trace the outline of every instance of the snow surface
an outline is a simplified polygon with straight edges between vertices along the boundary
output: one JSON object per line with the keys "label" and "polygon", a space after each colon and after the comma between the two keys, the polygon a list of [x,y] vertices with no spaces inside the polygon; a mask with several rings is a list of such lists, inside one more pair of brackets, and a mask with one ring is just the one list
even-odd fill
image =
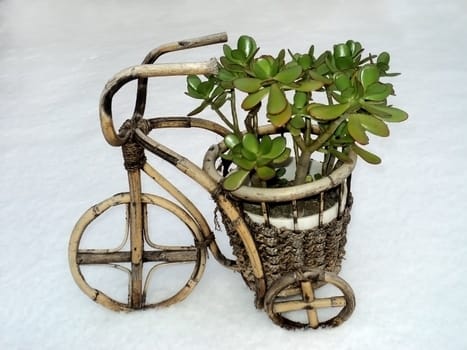
{"label": "snow surface", "polygon": [[[329,1],[184,1],[26,1],[0,0],[0,169],[0,288],[0,349],[453,349],[467,349],[467,281],[466,188],[463,162],[467,151],[466,130],[467,30],[467,4],[464,0],[438,1],[431,0]],[[265,52],[274,52],[283,47],[302,52],[313,42],[320,51],[350,38],[361,41],[371,52],[391,51],[393,70],[404,74],[393,80],[398,96],[391,101],[410,112],[410,120],[402,125],[391,125],[391,139],[373,139],[370,148],[383,157],[383,165],[375,167],[360,162],[352,180],[355,199],[346,257],[341,275],[350,283],[357,297],[357,307],[352,317],[338,329],[290,332],[273,325],[265,313],[254,309],[252,296],[239,275],[226,270],[211,258],[201,282],[185,301],[166,309],[127,313],[114,313],[89,300],[75,284],[68,269],[67,250],[69,235],[78,217],[91,205],[128,188],[119,150],[105,144],[97,119],[98,98],[106,81],[122,68],[139,63],[149,50],[163,43],[227,30],[232,44],[240,34],[253,34]],[[183,77],[152,81],[148,115],[184,114],[196,105],[184,95]],[[207,134],[195,134],[191,129],[158,133],[155,137],[200,164],[204,150],[218,139]],[[150,161],[186,191],[212,223],[213,206],[205,191],[156,159]],[[116,124],[120,125],[133,109],[134,83],[118,94],[115,101]],[[220,55],[219,45],[165,56],[162,61],[197,61]],[[93,243],[109,249],[123,229],[108,218],[98,228],[111,233]],[[186,271],[164,274],[166,282],[177,281]],[[223,233],[217,235],[222,250],[229,251]],[[175,230],[164,221],[155,224],[172,234]],[[161,193],[156,186],[147,182],[147,192]],[[105,272],[96,282],[112,282]]]}

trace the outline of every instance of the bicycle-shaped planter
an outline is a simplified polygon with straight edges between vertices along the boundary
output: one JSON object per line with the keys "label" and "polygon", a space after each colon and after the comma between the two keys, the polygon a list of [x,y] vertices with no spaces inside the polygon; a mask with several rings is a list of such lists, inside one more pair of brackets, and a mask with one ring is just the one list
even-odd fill
{"label": "bicycle-shaped planter", "polygon": [[[194,288],[200,280],[204,271],[209,250],[216,260],[228,269],[239,270],[239,262],[227,258],[220,250],[212,230],[198,208],[176,187],[147,162],[144,151],[148,151],[169,163],[202,186],[212,197],[241,242],[246,252],[253,277],[256,307],[265,309],[274,322],[287,328],[317,328],[321,326],[338,326],[350,316],[355,306],[354,295],[349,285],[336,274],[319,267],[293,270],[286,273],[272,283],[267,282],[261,257],[254,238],[237,205],[226,192],[222,190],[220,176],[207,176],[215,171],[213,161],[223,144],[211,146],[206,156],[203,169],[150,137],[151,130],[162,128],[201,128],[222,136],[228,135],[229,131],[221,125],[200,118],[180,117],[160,117],[148,119],[143,118],[146,102],[148,77],[214,73],[218,68],[214,59],[205,62],[170,64],[153,64],[159,56],[168,52],[224,42],[228,39],[224,33],[166,44],[150,52],[141,64],[124,70],[114,76],[105,86],[100,101],[100,122],[105,139],[110,145],[122,148],[125,166],[129,181],[129,191],[117,194],[93,206],[83,214],[74,227],[69,244],[69,262],[73,278],[84,293],[92,299],[110,309],[127,311],[167,306],[183,300]],[[109,209],[116,206],[126,206],[127,235],[121,245],[113,249],[82,249],[80,243],[88,225]],[[191,232],[194,243],[190,246],[170,246],[157,244],[151,240],[148,210],[153,205],[173,213]],[[182,288],[169,298],[155,302],[146,303],[148,279],[162,265],[193,263],[193,270],[189,279]],[[127,303],[112,299],[106,293],[91,286],[85,279],[81,270],[82,266],[106,264],[129,272],[129,290]],[[133,116],[122,125],[118,133],[115,129],[112,118],[112,98],[126,83],[138,79],[136,103]],[[159,196],[142,192],[142,174],[146,174],[171,195],[177,202]],[[340,295],[323,298],[316,298],[314,291],[324,284],[331,284],[341,291]],[[335,186],[348,190],[351,167],[332,180]],[[339,314],[327,320],[319,320],[317,310],[321,308],[340,308]],[[306,314],[307,322],[298,322],[288,317],[288,312],[303,310]],[[147,263],[155,263],[144,282],[143,266]],[[262,133],[275,133],[274,127],[267,126],[260,128]],[[321,222],[323,215],[321,207],[319,217]],[[129,239],[129,249],[123,250]],[[130,268],[122,267],[122,263],[129,264]],[[339,199],[339,208],[344,206]]]}

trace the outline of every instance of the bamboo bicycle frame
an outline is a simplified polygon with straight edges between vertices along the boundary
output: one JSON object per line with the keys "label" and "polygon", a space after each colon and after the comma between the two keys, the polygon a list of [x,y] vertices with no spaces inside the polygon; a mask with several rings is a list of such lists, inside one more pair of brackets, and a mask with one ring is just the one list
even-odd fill
{"label": "bamboo bicycle frame", "polygon": [[[148,54],[142,64],[125,69],[114,76],[106,85],[100,98],[100,116],[101,126],[105,139],[110,145],[118,147],[131,143],[135,143],[171,164],[198,183],[209,192],[220,208],[233,223],[246,248],[253,270],[256,281],[256,307],[263,307],[266,285],[261,261],[250,231],[235,206],[224,194],[219,183],[210,178],[203,170],[194,163],[148,136],[149,131],[157,128],[192,127],[205,129],[223,136],[229,132],[226,128],[213,122],[201,119],[185,117],[165,117],[149,119],[143,119],[146,101],[148,78],[166,76],[197,74],[212,74],[218,71],[215,58],[204,62],[165,64],[152,65],[164,53],[223,42],[227,40],[225,32],[200,38],[170,43],[159,47]],[[197,224],[202,234],[202,238],[216,259],[224,265],[232,269],[236,268],[235,262],[228,259],[222,254],[205,219],[193,203],[155,169],[144,161],[140,169],[128,169],[130,200],[129,220],[130,224],[131,259],[131,308],[142,308],[142,267],[145,253],[143,244],[144,224],[141,185],[141,169],[172,195],[176,198]],[[117,134],[112,118],[112,99],[116,92],[127,83],[138,78],[138,86],[136,102],[133,117],[125,123],[123,128]]]}

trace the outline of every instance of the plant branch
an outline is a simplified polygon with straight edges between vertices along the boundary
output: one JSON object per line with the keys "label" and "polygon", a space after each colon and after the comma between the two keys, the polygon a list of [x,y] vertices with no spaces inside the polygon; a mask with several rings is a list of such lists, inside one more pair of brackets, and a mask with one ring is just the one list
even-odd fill
{"label": "plant branch", "polygon": [[218,107],[214,106],[211,102],[211,107],[218,115],[221,119],[229,128],[235,132],[235,128],[234,126],[227,118]]}
{"label": "plant branch", "polygon": [[233,119],[233,129],[236,135],[241,135],[239,127],[238,118],[236,107],[236,99],[235,90],[233,89],[231,90],[230,99],[231,111]]}
{"label": "plant branch", "polygon": [[307,147],[307,151],[311,153],[315,152],[315,151],[319,150],[333,134],[342,122],[347,118],[347,117],[346,113],[329,124],[328,128],[317,137],[309,147]]}

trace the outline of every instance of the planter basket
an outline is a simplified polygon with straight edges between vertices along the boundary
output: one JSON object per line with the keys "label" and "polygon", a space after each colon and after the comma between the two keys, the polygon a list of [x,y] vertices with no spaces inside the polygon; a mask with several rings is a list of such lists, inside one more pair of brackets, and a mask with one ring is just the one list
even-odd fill
{"label": "planter basket", "polygon": [[[352,202],[351,196],[349,196],[343,214],[320,227],[316,227],[309,230],[293,230],[285,228],[278,228],[271,225],[254,223],[244,212],[244,218],[249,228],[254,240],[262,262],[266,280],[266,284],[268,288],[278,279],[291,271],[304,271],[317,268],[329,272],[338,273],[341,268],[341,263],[345,254],[345,250],[347,226],[350,220],[350,213]],[[222,215],[222,219],[241,273],[246,283],[250,289],[255,290],[255,280],[251,264],[244,245],[231,222],[226,216]]]}
{"label": "planter basket", "polygon": [[[351,174],[356,162],[356,154],[350,153],[351,163],[339,163],[331,174],[316,181],[297,186],[282,188],[259,188],[244,186],[228,194],[229,200],[234,203],[248,227],[260,257],[265,276],[267,288],[284,275],[294,271],[304,271],[316,269],[337,274],[340,270],[345,251],[346,235],[352,203],[350,191]],[[244,244],[235,229],[235,225],[220,211],[240,271],[249,289],[256,290],[254,273]],[[216,162],[226,146],[222,143],[209,148],[204,160],[204,169],[217,183],[222,181]],[[273,217],[272,208],[279,206],[288,209],[292,216],[284,221]],[[302,216],[298,214],[300,206],[310,202],[314,203],[314,209]],[[256,214],[251,213],[251,206],[256,206]],[[322,282],[315,282],[314,287],[322,286]],[[263,133],[270,133],[269,129],[263,129]]]}

